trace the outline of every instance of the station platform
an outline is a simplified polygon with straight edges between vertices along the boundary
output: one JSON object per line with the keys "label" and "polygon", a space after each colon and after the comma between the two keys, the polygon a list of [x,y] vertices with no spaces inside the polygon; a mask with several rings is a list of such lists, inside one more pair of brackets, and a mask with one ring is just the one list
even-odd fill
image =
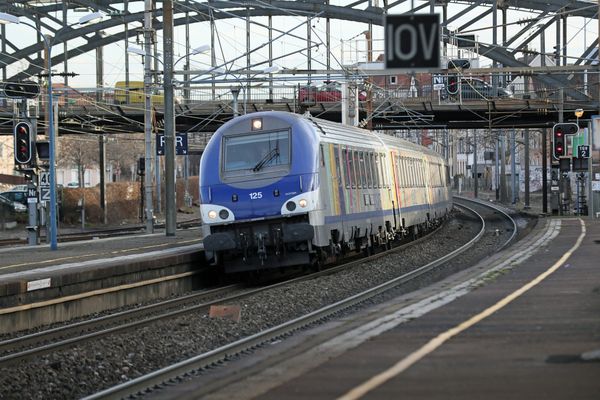
{"label": "station platform", "polygon": [[[125,236],[59,243],[57,250],[51,250],[48,244],[33,246],[14,246],[0,249],[0,333],[8,332],[11,325],[13,330],[27,329],[141,301],[146,297],[151,298],[191,288],[191,279],[197,275],[203,261],[201,232],[199,228],[178,229],[174,236],[166,236],[164,230],[157,230],[152,234],[133,234]],[[124,293],[117,296],[118,290]]]}
{"label": "station platform", "polygon": [[[282,342],[256,352],[253,361],[247,361],[240,368],[237,379],[231,385],[202,397],[208,400],[227,399],[336,399],[340,400],[371,399],[600,399],[600,221],[580,218],[542,218],[530,235],[513,246],[464,271],[435,284],[349,316],[297,334]],[[253,368],[264,372],[244,378],[242,372]],[[193,391],[178,393],[179,398],[193,398]]]}

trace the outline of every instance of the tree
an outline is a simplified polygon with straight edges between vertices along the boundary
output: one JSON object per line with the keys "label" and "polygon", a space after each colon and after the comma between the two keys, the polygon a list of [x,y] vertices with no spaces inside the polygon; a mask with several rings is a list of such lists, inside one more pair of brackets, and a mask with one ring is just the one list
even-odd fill
{"label": "tree", "polygon": [[78,179],[79,187],[84,187],[84,176],[85,170],[98,165],[98,142],[94,135],[84,134],[79,135],[72,135],[59,137],[59,146],[57,159],[58,165],[67,168],[77,167],[78,172]]}
{"label": "tree", "polygon": [[111,134],[107,135],[107,147],[106,145],[107,162],[113,165],[114,169],[119,171],[119,175],[124,176],[130,174],[131,166],[135,166],[139,157],[144,156],[144,137],[142,133],[133,133],[129,134]]}

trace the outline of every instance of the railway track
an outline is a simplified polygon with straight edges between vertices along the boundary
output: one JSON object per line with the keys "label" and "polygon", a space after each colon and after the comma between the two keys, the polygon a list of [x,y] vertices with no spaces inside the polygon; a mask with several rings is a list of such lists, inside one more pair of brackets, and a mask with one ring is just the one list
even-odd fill
{"label": "railway track", "polygon": [[[206,311],[210,306],[230,302],[238,302],[255,294],[298,282],[333,274],[360,262],[365,262],[364,257],[356,261],[328,268],[324,270],[253,289],[246,289],[242,284],[234,284],[199,292],[176,298],[108,315],[58,327],[6,340],[0,342],[0,367],[36,357],[110,335],[123,331],[136,329],[154,322],[179,316],[183,314]],[[424,237],[390,251],[397,251],[404,247],[425,241],[428,237]],[[365,260],[374,259],[387,255],[389,251],[375,254]],[[210,301],[203,301],[208,298],[215,298]],[[232,295],[226,295],[231,292],[238,292]]]}
{"label": "railway track", "polygon": [[[88,399],[120,398],[148,390],[149,388],[159,386],[166,382],[175,380],[193,371],[199,370],[237,354],[241,354],[248,350],[289,334],[297,330],[328,318],[334,315],[380,295],[385,292],[415,280],[439,268],[452,259],[457,257],[473,247],[482,239],[487,232],[495,232],[501,228],[486,225],[485,219],[504,219],[512,227],[512,231],[508,239],[503,239],[496,247],[495,252],[509,245],[514,239],[517,232],[517,224],[508,214],[495,207],[491,217],[484,218],[474,209],[491,207],[477,203],[472,203],[468,206],[469,201],[459,200],[460,207],[477,215],[481,222],[481,228],[475,237],[467,243],[452,252],[402,275],[339,301],[327,305],[304,315],[226,345],[176,363],[151,373],[115,386],[87,397]],[[355,261],[342,267],[347,269],[354,264],[364,263],[378,258],[390,256],[399,249],[393,249],[365,259]],[[335,273],[334,269],[319,273]]]}

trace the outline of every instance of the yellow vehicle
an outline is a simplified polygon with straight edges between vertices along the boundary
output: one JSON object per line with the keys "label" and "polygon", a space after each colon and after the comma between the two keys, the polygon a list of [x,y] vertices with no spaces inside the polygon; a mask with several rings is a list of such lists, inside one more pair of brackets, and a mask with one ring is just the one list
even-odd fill
{"label": "yellow vehicle", "polygon": [[[129,81],[128,86],[126,81],[117,81],[115,85],[115,104],[144,104],[144,81]],[[152,94],[152,104],[164,104],[164,96],[161,94]]]}

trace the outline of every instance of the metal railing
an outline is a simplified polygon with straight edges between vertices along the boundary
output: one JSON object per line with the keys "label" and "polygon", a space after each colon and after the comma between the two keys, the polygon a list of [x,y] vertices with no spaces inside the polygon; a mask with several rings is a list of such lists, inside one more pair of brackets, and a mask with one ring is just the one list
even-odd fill
{"label": "metal railing", "polygon": [[[382,79],[371,86],[372,97],[374,101],[416,102],[429,101],[435,104],[447,102],[465,102],[510,101],[514,99],[549,100],[557,100],[560,94],[559,88],[549,87],[532,77],[525,81],[515,81],[504,87],[493,87],[491,76],[481,77],[462,76],[459,91],[456,95],[449,95],[446,87],[434,88],[430,80],[413,81],[413,84],[389,84],[387,79]],[[55,100],[61,109],[66,110],[80,108],[101,108],[115,105],[137,107],[143,110],[144,98],[137,88],[129,89],[129,96],[124,88],[82,88],[78,89],[68,88],[56,88],[53,92]],[[269,86],[265,81],[248,85],[235,85],[239,89],[238,102],[242,111],[244,106],[253,102],[270,103],[292,103],[295,107],[317,102],[339,102],[342,94],[330,95],[321,91],[321,95],[308,99],[300,94],[302,89],[310,88],[310,92],[318,93],[322,88],[297,84],[289,84]],[[233,100],[231,86],[214,86],[208,85],[204,87],[179,88],[174,91],[176,104],[194,104],[206,102],[221,102],[230,104]],[[598,94],[589,90],[591,83],[576,83],[571,88],[590,96],[590,102]],[[161,106],[165,103],[161,89],[156,88],[152,96],[153,104]],[[12,100],[8,99],[4,108],[8,111],[12,109]],[[359,84],[359,91],[366,93],[367,88]]]}

